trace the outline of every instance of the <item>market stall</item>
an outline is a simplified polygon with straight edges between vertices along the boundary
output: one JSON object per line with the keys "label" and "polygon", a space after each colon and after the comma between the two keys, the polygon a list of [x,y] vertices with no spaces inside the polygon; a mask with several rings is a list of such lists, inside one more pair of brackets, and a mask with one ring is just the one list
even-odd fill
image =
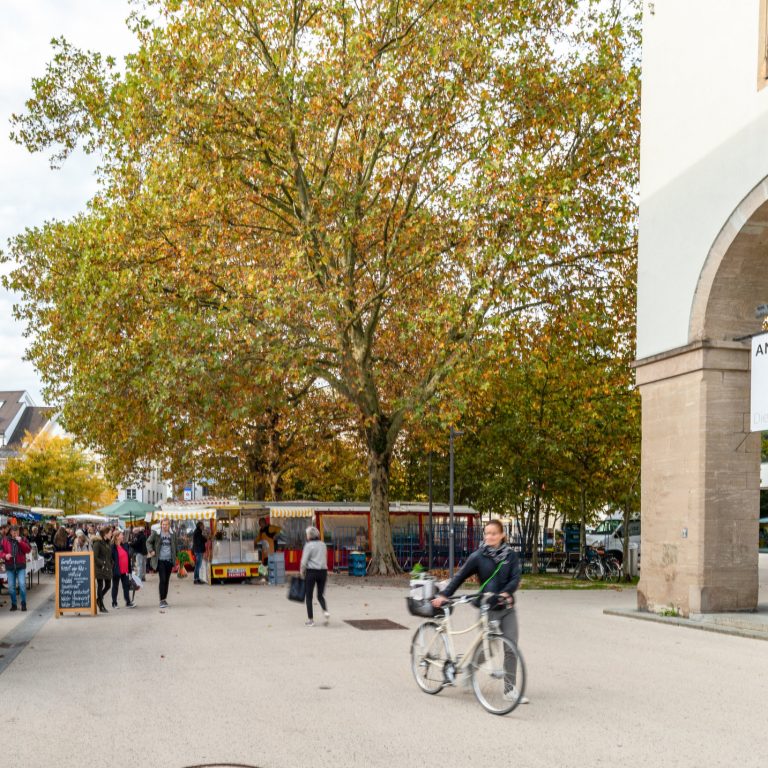
{"label": "market stall", "polygon": [[[200,521],[204,522],[205,531],[211,545],[203,562],[203,580],[213,583],[212,579],[241,578],[247,575],[241,573],[242,567],[239,562],[228,559],[232,552],[231,542],[229,536],[225,537],[223,531],[227,529],[225,522],[230,519],[230,512],[236,512],[240,509],[235,501],[220,508],[216,506],[202,506],[196,503],[188,504],[180,503],[163,505],[161,509],[154,511],[152,515],[153,527],[159,524],[161,520],[168,519],[174,528],[182,548],[191,552],[191,540],[195,525]],[[219,533],[220,546],[216,546],[216,534]],[[220,518],[222,524],[217,530],[217,522]],[[216,563],[216,577],[213,570],[214,563]],[[228,576],[231,564],[232,576]]]}
{"label": "market stall", "polygon": [[[305,502],[277,502],[268,504],[269,520],[282,528],[279,542],[285,551],[286,570],[298,570],[307,526],[316,525],[329,549],[328,569],[345,570],[349,567],[349,557],[352,552],[370,553],[370,504],[362,502]],[[418,562],[426,564],[431,538],[434,564],[443,568],[447,562],[450,533],[448,504],[433,504],[431,515],[428,503],[395,501],[390,504],[390,519],[393,547],[400,566],[409,570]],[[454,535],[457,563],[475,548],[480,530],[478,512],[470,506],[454,505]]]}

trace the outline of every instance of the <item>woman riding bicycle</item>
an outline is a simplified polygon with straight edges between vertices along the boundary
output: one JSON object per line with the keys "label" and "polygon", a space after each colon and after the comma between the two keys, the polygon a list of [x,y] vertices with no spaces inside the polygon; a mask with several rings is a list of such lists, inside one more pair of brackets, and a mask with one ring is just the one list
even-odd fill
{"label": "woman riding bicycle", "polygon": [[[520,584],[521,568],[518,556],[505,540],[502,524],[497,520],[490,520],[484,528],[484,541],[476,551],[471,554],[463,566],[448,584],[431,602],[436,609],[442,607],[466,579],[476,574],[481,585],[481,592],[495,593],[498,597],[494,607],[494,618],[498,618],[502,634],[517,646],[518,638],[518,624],[514,606],[515,602],[514,593]],[[514,673],[517,660],[511,657],[508,664],[505,658],[505,668],[510,677],[509,697],[516,697]],[[528,703],[528,698],[522,697],[519,703]]]}

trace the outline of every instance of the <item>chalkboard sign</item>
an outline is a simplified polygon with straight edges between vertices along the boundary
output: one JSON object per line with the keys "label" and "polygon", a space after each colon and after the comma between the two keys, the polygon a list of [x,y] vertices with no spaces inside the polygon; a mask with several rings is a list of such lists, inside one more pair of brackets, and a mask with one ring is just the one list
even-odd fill
{"label": "chalkboard sign", "polygon": [[55,595],[56,599],[55,614],[57,618],[64,613],[87,613],[96,615],[95,577],[94,561],[92,551],[85,552],[60,552],[56,553],[55,569],[56,573]]}

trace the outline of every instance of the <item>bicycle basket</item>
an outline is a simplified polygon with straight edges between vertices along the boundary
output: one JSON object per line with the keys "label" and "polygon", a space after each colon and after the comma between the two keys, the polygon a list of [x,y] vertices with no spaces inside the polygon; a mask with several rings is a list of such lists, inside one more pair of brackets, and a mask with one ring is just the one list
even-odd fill
{"label": "bicycle basket", "polygon": [[433,607],[430,600],[423,600],[415,599],[409,596],[406,599],[409,611],[412,615],[425,618],[431,618],[440,614],[441,610]]}

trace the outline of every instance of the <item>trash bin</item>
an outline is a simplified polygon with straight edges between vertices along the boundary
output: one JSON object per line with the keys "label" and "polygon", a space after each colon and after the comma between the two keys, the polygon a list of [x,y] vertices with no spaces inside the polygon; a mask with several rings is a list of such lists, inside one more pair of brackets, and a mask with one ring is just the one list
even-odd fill
{"label": "trash bin", "polygon": [[366,575],[366,568],[367,564],[366,559],[366,554],[363,552],[350,552],[349,557],[349,575],[354,576],[362,577]]}
{"label": "trash bin", "polygon": [[639,546],[635,543],[629,543],[628,555],[627,572],[629,576],[634,577],[638,576],[639,566]]}

